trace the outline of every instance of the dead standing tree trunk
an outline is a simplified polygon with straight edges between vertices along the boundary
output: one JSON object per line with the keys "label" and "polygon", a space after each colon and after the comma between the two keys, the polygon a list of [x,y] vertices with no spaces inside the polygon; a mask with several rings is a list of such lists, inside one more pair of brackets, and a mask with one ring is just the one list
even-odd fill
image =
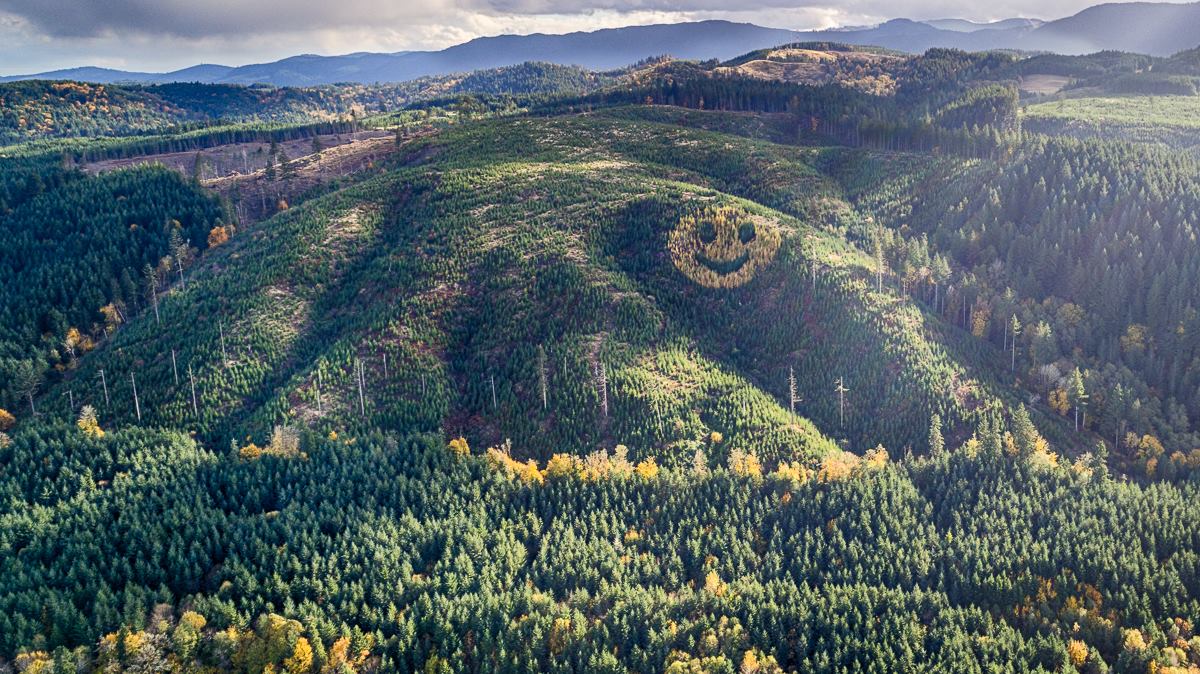
{"label": "dead standing tree trunk", "polygon": [[795,418],[796,412],[796,406],[800,399],[798,393],[798,389],[793,367],[789,367],[788,383],[789,397],[789,406],[792,417]]}
{"label": "dead standing tree trunk", "polygon": [[133,397],[135,405],[136,418],[139,424],[141,423],[140,405],[137,392],[135,377],[133,372],[130,373]]}
{"label": "dead standing tree trunk", "polygon": [[839,413],[840,427],[844,427],[844,417],[845,395],[849,390],[844,384],[843,378],[839,377],[836,381],[835,391],[838,393],[839,399]]}
{"label": "dead standing tree trunk", "polygon": [[595,375],[595,379],[597,390],[600,400],[601,413],[603,418],[607,419],[609,412],[607,386],[607,377],[606,368],[603,362],[598,362],[596,366]]}
{"label": "dead standing tree trunk", "polygon": [[107,388],[105,374],[104,369],[100,369],[99,373],[102,383],[102,387],[104,395],[105,401],[105,405],[107,411],[110,406],[109,394]]}
{"label": "dead standing tree trunk", "polygon": [[318,414],[323,414],[321,388],[321,371],[318,369],[316,373],[315,389]]}
{"label": "dead standing tree trunk", "polygon": [[188,374],[190,383],[193,412],[196,419],[199,420],[197,399],[193,372],[191,364],[189,362],[188,369]]}
{"label": "dead standing tree trunk", "polygon": [[360,414],[365,417],[365,400],[364,387],[365,381],[362,362],[361,360],[356,360],[356,375],[360,404]]}
{"label": "dead standing tree trunk", "polygon": [[544,410],[548,410],[548,380],[546,360],[546,354],[543,346],[538,346],[538,371],[540,391]]}

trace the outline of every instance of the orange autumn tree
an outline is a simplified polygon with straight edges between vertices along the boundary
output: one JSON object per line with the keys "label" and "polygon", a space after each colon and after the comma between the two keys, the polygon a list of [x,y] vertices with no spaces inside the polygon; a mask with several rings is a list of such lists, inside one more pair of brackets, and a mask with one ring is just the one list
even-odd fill
{"label": "orange autumn tree", "polygon": [[219,225],[212,228],[208,234],[207,241],[209,247],[214,248],[228,242],[230,238],[230,232],[227,226]]}

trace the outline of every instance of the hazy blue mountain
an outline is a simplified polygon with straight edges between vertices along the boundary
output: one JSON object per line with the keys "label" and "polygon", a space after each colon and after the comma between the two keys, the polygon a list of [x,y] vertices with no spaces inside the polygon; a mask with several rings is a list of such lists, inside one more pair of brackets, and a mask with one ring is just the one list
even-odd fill
{"label": "hazy blue mountain", "polygon": [[1150,54],[1158,56],[1168,56],[1200,45],[1200,3],[1179,4],[1138,2],[1102,4],[1088,8],[1073,16],[1049,22],[1028,33],[1016,46],[1020,48],[1053,51],[1065,53],[1088,53],[1103,50],[1116,50]]}
{"label": "hazy blue mountain", "polygon": [[427,75],[438,75],[507,66],[532,61],[542,61],[602,70],[621,67],[650,56],[667,54],[686,59],[729,58],[748,51],[791,41],[796,32],[721,21],[704,22],[631,27],[557,35],[536,34],[523,36],[509,35],[480,38],[441,51],[388,54],[363,53],[332,57],[304,55],[272,63],[243,66],[228,73],[219,81],[233,83],[267,82],[282,85],[320,84],[347,81],[365,82],[405,80]]}
{"label": "hazy blue mountain", "polygon": [[873,27],[802,32],[722,21],[713,21],[628,27],[557,35],[508,35],[480,38],[439,51],[420,51],[389,53],[359,53],[336,56],[300,55],[274,62],[234,67],[203,65],[169,73],[126,72],[100,68],[79,68],[1,79],[70,79],[94,82],[147,82],[191,81],[242,84],[263,83],[284,86],[316,85],[343,82],[390,82],[540,61],[604,70],[624,66],[648,57],[667,54],[683,59],[727,59],[754,50],[797,41],[825,41],[878,46],[917,54],[933,47],[948,47],[974,51],[1003,48],[1066,53],[1087,53],[1105,50],[1121,50],[1166,56],[1200,45],[1200,4],[1122,3],[1095,6],[1070,17],[1044,23],[1027,19],[1010,19],[984,24],[958,19],[922,21],[895,19]]}
{"label": "hazy blue mountain", "polygon": [[830,41],[850,44],[880,46],[900,51],[918,53],[933,47],[951,47],[969,50],[977,49],[975,40],[972,33],[937,28],[926,23],[905,19],[893,19],[877,26],[857,29],[842,29],[804,32],[798,33],[798,41]]}
{"label": "hazy blue mountain", "polygon": [[686,59],[726,59],[756,49],[794,41],[800,32],[722,21],[639,26],[557,35],[508,35],[480,38],[436,52],[360,53],[336,56],[300,55],[273,62],[232,68],[201,66],[167,74],[125,72],[96,68],[81,68],[0,79],[73,79],[96,82],[139,82],[194,81],[243,84],[260,83],[294,86],[349,82],[402,81],[428,75],[438,75],[506,66],[532,61],[543,61],[602,70],[621,67],[651,56],[667,54]]}
{"label": "hazy blue mountain", "polygon": [[211,64],[201,64],[157,76],[154,83],[181,82],[206,82],[219,80],[234,68],[230,66]]}
{"label": "hazy blue mountain", "polygon": [[70,80],[106,84],[110,83],[127,82],[150,83],[155,81],[166,74],[124,71],[106,68],[88,66],[43,72],[35,75],[25,75],[0,77],[0,81],[11,81],[29,79]]}
{"label": "hazy blue mountain", "polygon": [[872,28],[852,31],[827,31],[804,33],[804,40],[833,40],[854,44],[868,44],[917,53],[931,47],[953,47],[972,51],[1003,48],[1075,54],[1114,50],[1166,56],[1200,45],[1200,3],[1179,4],[1138,2],[1102,4],[1086,9],[1073,16],[1036,25],[1019,19],[997,22],[968,31],[963,29],[966,22],[917,22],[904,19],[893,20]]}
{"label": "hazy blue mountain", "polygon": [[921,21],[923,23],[944,30],[968,33],[989,29],[1031,29],[1043,25],[1044,21],[1038,19],[1020,18],[1012,18],[989,22],[978,22],[956,18],[946,18]]}
{"label": "hazy blue mountain", "polygon": [[57,70],[31,75],[0,77],[0,82],[33,79],[71,80],[105,84],[118,83],[139,83],[150,84],[174,82],[217,82],[234,68],[230,66],[207,64],[201,64],[178,70],[164,73],[155,73],[128,71],[97,67],[83,67]]}

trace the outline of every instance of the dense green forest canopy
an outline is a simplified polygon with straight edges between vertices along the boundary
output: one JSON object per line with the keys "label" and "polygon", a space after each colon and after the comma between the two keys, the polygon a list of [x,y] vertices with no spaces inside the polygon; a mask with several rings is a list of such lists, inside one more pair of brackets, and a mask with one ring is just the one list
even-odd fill
{"label": "dense green forest canopy", "polygon": [[[763,672],[1187,672],[1200,670],[1200,320],[1196,236],[1200,167],[1186,152],[1191,93],[1142,88],[1152,77],[1195,77],[1195,53],[1164,59],[1112,53],[1075,57],[933,50],[918,56],[804,43],[716,64],[653,59],[613,74],[537,64],[396,85],[285,89],[184,84],[136,87],[40,83],[0,84],[0,288],[0,672]],[[776,80],[736,69],[765,60],[805,59],[833,55],[820,81]],[[204,177],[205,151],[254,152],[259,164],[232,176]],[[1068,78],[1062,92],[1032,98],[1018,83],[1032,75]],[[1106,138],[1108,123],[1143,126],[1147,132]],[[154,160],[195,152],[191,171]],[[250,219],[241,203],[272,199]],[[1131,103],[1115,121],[1105,109]]]}

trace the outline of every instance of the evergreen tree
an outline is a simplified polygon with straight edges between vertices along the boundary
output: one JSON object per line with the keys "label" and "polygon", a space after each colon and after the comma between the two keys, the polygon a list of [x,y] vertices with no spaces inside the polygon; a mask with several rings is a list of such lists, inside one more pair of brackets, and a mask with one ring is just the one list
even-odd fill
{"label": "evergreen tree", "polygon": [[1032,421],[1024,404],[1020,404],[1012,414],[1011,430],[1016,447],[1021,455],[1027,457],[1034,453],[1042,440],[1038,431]]}
{"label": "evergreen tree", "polygon": [[937,455],[943,453],[945,446],[942,430],[942,420],[940,415],[935,413],[930,417],[929,444],[929,450],[931,455]]}

